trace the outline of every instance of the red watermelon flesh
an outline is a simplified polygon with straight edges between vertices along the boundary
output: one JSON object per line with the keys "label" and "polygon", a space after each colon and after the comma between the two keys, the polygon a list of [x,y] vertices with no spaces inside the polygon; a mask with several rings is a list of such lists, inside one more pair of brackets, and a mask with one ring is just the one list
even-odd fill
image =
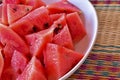
{"label": "red watermelon flesh", "polygon": [[34,24],[34,26],[38,27],[38,29],[42,30],[48,28],[50,26],[51,22],[49,14],[49,12],[46,7],[42,7],[35,9],[35,10],[28,14],[25,18],[29,19],[32,24]]}
{"label": "red watermelon flesh", "polygon": [[66,1],[61,1],[47,5],[48,11],[49,9],[50,14],[61,13],[66,13],[77,12],[81,13],[81,11],[77,8],[68,2]]}
{"label": "red watermelon flesh", "polygon": [[4,69],[1,76],[0,80],[16,80],[16,75],[14,71],[11,67],[8,66],[8,68]]}
{"label": "red watermelon flesh", "polygon": [[28,62],[27,58],[21,53],[17,51],[14,51],[11,61],[11,65],[16,74],[17,76],[17,74],[20,75],[22,73]]}
{"label": "red watermelon flesh", "polygon": [[83,23],[78,13],[76,12],[68,14],[67,14],[66,18],[68,26],[69,26],[69,30],[70,30],[72,38],[75,43],[79,41],[86,35],[86,31]]}
{"label": "red watermelon flesh", "polygon": [[26,0],[26,5],[34,6],[32,7],[35,9],[42,6],[46,6],[46,4],[41,0]]}
{"label": "red watermelon flesh", "polygon": [[64,27],[59,33],[55,35],[53,39],[53,43],[63,46],[70,49],[74,49],[72,40],[71,35],[69,31],[67,24],[65,27],[64,25]]}
{"label": "red watermelon flesh", "polygon": [[47,80],[45,76],[44,68],[43,67],[39,60],[35,57],[33,57],[23,72],[16,80]]}
{"label": "red watermelon flesh", "polygon": [[53,22],[59,19],[64,13],[60,13],[58,14],[51,14],[50,17],[52,21]]}
{"label": "red watermelon flesh", "polygon": [[40,58],[42,57],[42,52],[47,43],[52,41],[53,33],[54,28],[52,26],[51,28],[44,30],[43,30],[39,32],[27,35],[26,38],[27,41],[30,46],[30,52],[31,54],[36,56]]}
{"label": "red watermelon flesh", "polygon": [[8,4],[16,4],[21,3],[21,0],[2,0],[3,3]]}
{"label": "red watermelon flesh", "polygon": [[58,25],[58,28],[62,28],[61,29],[67,24],[66,21],[65,14],[63,14],[60,18],[55,21],[54,20],[54,24]]}
{"label": "red watermelon flesh", "polygon": [[7,13],[8,19],[8,23],[11,24],[17,20],[24,16],[32,10],[32,6],[22,5],[18,4],[20,5],[16,4],[7,4]]}
{"label": "red watermelon flesh", "polygon": [[64,47],[54,44],[48,43],[44,53],[44,59],[45,69],[47,73],[48,80],[57,80],[65,74],[70,70],[82,59],[83,55],[83,54],[78,53]]}
{"label": "red watermelon flesh", "polygon": [[0,23],[2,23],[2,18],[0,18]]}
{"label": "red watermelon flesh", "polygon": [[24,38],[24,36],[33,32],[34,32],[34,27],[36,30],[36,26],[35,28],[32,23],[28,20],[24,19],[21,19],[19,20],[14,23],[10,25],[10,28],[13,30],[22,37]]}
{"label": "red watermelon flesh", "polygon": [[28,55],[29,51],[29,49],[25,42],[13,31],[10,29],[3,26],[0,26],[0,40],[3,46],[4,46],[3,51],[5,53],[3,53],[5,57],[4,60],[5,58],[5,66],[8,66],[10,63],[11,58],[14,51],[15,50],[17,50],[24,54],[24,55]]}
{"label": "red watermelon flesh", "polygon": [[6,25],[8,25],[8,21],[7,12],[7,4],[17,4],[22,3],[22,0],[2,0],[3,4],[2,5],[2,23]]}
{"label": "red watermelon flesh", "polygon": [[23,37],[24,36],[27,34],[40,31],[41,30],[48,28],[51,23],[51,22],[48,10],[44,7],[39,7],[41,8],[38,8],[33,11],[29,13],[25,16],[19,20],[14,23],[10,25],[10,29],[11,28],[17,33],[21,36]]}
{"label": "red watermelon flesh", "polygon": [[6,25],[8,25],[8,21],[7,12],[7,4],[3,4],[2,7],[2,23]]}
{"label": "red watermelon flesh", "polygon": [[0,78],[4,67],[4,59],[2,53],[0,48]]}

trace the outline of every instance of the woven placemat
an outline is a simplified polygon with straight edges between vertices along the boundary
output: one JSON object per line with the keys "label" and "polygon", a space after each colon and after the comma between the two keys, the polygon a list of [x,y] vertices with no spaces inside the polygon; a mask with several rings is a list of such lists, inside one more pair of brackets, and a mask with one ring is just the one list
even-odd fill
{"label": "woven placemat", "polygon": [[96,9],[98,16],[99,22],[99,26],[97,39],[93,48],[89,56],[81,67],[69,78],[66,80],[120,80],[120,4],[117,4],[117,2],[114,4],[106,4],[104,1],[104,4],[96,4],[94,5]]}

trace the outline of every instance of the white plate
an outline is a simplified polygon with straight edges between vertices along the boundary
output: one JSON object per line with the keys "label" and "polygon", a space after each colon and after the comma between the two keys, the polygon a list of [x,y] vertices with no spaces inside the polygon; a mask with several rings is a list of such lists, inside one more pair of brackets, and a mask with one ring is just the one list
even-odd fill
{"label": "white plate", "polygon": [[[82,41],[79,42],[75,47],[76,47],[76,51],[77,51],[84,54],[84,56],[80,62],[79,60],[79,62],[75,67],[62,77],[58,80],[64,80],[66,79],[74,73],[82,64],[85,60],[89,54],[94,44],[96,38],[98,26],[98,21],[95,9],[94,8],[91,3],[87,0],[68,0],[68,1],[77,7],[82,10],[85,20],[85,26],[87,33],[87,34]],[[61,0],[42,0],[48,4],[59,1]],[[0,8],[0,17],[1,15],[1,6]]]}

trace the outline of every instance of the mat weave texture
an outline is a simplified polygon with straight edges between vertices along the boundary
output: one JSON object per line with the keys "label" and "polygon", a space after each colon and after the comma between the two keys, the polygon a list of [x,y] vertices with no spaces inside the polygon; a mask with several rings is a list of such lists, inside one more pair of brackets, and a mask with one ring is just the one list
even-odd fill
{"label": "mat weave texture", "polygon": [[69,78],[66,80],[120,80],[120,0],[91,0],[91,1],[95,8],[96,9],[99,21],[99,23],[98,27],[99,27],[96,41],[94,46],[89,56],[81,67]]}

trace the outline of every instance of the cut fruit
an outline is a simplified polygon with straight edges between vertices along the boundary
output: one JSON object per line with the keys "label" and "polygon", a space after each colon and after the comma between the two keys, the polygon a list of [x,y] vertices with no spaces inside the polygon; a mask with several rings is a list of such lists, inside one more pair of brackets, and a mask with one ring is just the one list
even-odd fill
{"label": "cut fruit", "polygon": [[46,6],[46,4],[41,0],[26,0],[26,5],[34,6],[33,7],[33,9],[35,9],[42,6]]}
{"label": "cut fruit", "polygon": [[59,19],[64,13],[59,13],[61,14],[51,14],[50,17],[52,21],[53,22]]}
{"label": "cut fruit", "polygon": [[33,55],[31,56],[36,56],[40,58],[42,57],[42,52],[44,48],[48,42],[52,42],[53,33],[54,29],[53,27],[50,28],[45,30],[35,33],[27,35],[26,38],[27,41],[30,46],[30,53]]}
{"label": "cut fruit", "polygon": [[43,67],[39,60],[35,57],[33,57],[23,72],[16,80],[47,80],[45,76],[44,68]]}
{"label": "cut fruit", "polygon": [[11,65],[13,69],[17,76],[21,74],[25,68],[28,62],[28,61],[25,56],[21,53],[17,51],[14,51],[11,61]]}
{"label": "cut fruit", "polygon": [[8,23],[11,24],[22,17],[29,13],[32,9],[32,6],[23,5],[13,4],[7,4],[7,13],[8,19]]}
{"label": "cut fruit", "polygon": [[48,11],[49,9],[50,14],[61,13],[66,13],[77,12],[81,13],[81,11],[77,8],[68,2],[66,1],[61,1],[47,5]]}
{"label": "cut fruit", "polygon": [[63,46],[70,49],[74,49],[72,40],[71,35],[69,31],[67,24],[65,27],[64,25],[64,27],[59,33],[55,35],[53,39],[53,43]]}
{"label": "cut fruit", "polygon": [[34,27],[36,30],[36,26],[35,28],[32,23],[28,20],[24,19],[21,19],[19,20],[14,23],[10,25],[10,29],[11,27],[12,29],[13,30],[19,35],[23,38],[24,38],[24,36],[33,32],[34,32]]}
{"label": "cut fruit", "polygon": [[24,36],[27,34],[34,32],[37,32],[44,29],[49,28],[49,27],[51,23],[51,22],[48,10],[44,7],[39,7],[41,8],[38,8],[28,14],[24,17],[17,21],[11,25],[10,24],[10,28],[11,28],[17,33],[21,36],[23,37]]}
{"label": "cut fruit", "polygon": [[86,31],[82,21],[78,13],[76,12],[68,14],[67,14],[66,18],[69,28],[69,29],[71,33],[72,38],[75,43],[79,41],[86,35]]}
{"label": "cut fruit", "polygon": [[20,52],[24,54],[22,55],[28,55],[29,53],[29,49],[25,42],[13,31],[5,26],[1,25],[0,26],[0,40],[3,46],[4,46],[3,51],[5,63],[5,67],[8,67],[10,64],[13,52],[15,51],[13,50],[18,50]]}
{"label": "cut fruit", "polygon": [[55,44],[48,43],[44,53],[44,59],[45,69],[47,73],[48,80],[57,80],[64,75],[70,70],[82,59],[83,55],[83,54],[78,53],[64,47],[59,46]]}

